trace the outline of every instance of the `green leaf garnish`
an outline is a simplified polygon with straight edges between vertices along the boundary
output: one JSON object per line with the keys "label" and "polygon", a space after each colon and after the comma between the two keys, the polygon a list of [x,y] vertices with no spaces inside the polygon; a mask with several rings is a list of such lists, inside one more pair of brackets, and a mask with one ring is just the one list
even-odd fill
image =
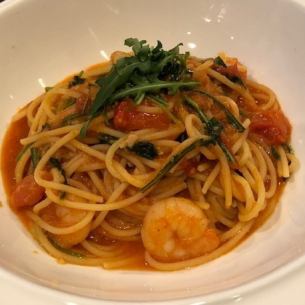
{"label": "green leaf garnish", "polygon": [[138,103],[144,98],[145,93],[159,92],[161,90],[167,90],[169,94],[173,94],[180,88],[192,87],[199,84],[196,82],[186,82],[188,72],[186,68],[186,59],[190,54],[179,54],[179,48],[180,44],[174,48],[167,51],[163,50],[161,42],[159,40],[156,47],[150,47],[145,40],[139,40],[135,38],[129,38],[125,40],[125,45],[133,48],[134,56],[119,59],[108,74],[99,78],[96,82],[101,88],[98,92],[91,108],[90,114],[93,115],[100,111],[104,111],[106,107],[110,105],[119,99],[129,96],[135,98]]}
{"label": "green leaf garnish", "polygon": [[218,65],[219,66],[227,67],[227,66],[220,56],[217,56],[214,60],[214,64]]}
{"label": "green leaf garnish", "polygon": [[281,159],[280,155],[274,146],[272,146],[271,149],[271,153],[274,159],[279,160]]}
{"label": "green leaf garnish", "polygon": [[163,81],[157,81],[152,83],[139,85],[130,88],[124,89],[119,91],[111,97],[110,101],[112,102],[128,96],[134,96],[140,92],[151,93],[156,93],[160,92],[161,89],[166,89],[174,95],[180,88],[192,88],[198,86],[199,83],[196,81],[188,81],[184,82],[182,81],[178,82],[172,81],[173,82]]}
{"label": "green leaf garnish", "polygon": [[285,143],[283,144],[282,145],[282,146],[287,153],[294,154],[294,151],[291,145],[292,144]]}
{"label": "green leaf garnish", "polygon": [[30,150],[31,155],[31,159],[34,170],[35,169],[38,163],[41,158],[41,156],[40,152],[37,147],[32,147]]}
{"label": "green leaf garnish", "polygon": [[239,132],[241,133],[245,131],[245,128],[233,114],[215,97],[212,95],[204,91],[200,90],[194,90],[194,92],[198,93],[211,99],[216,106],[222,110],[225,114],[229,123]]}
{"label": "green leaf garnish", "polygon": [[173,122],[179,122],[179,119],[168,109],[168,105],[167,101],[164,100],[161,96],[153,95],[148,95],[147,98],[152,102],[158,106],[171,118]]}
{"label": "green leaf garnish", "polygon": [[176,142],[177,141],[181,143],[185,141],[187,138],[188,140],[188,136],[186,132],[185,131],[183,132],[176,138]]}
{"label": "green leaf garnish", "polygon": [[58,158],[51,157],[49,160],[49,163],[61,173],[64,178],[64,184],[67,184],[67,179],[65,171],[62,167],[62,165]]}
{"label": "green leaf garnish", "polygon": [[92,116],[89,120],[84,123],[80,130],[80,138],[85,138],[87,133],[87,131],[93,118]]}
{"label": "green leaf garnish", "polygon": [[151,160],[155,159],[158,155],[157,149],[155,147],[151,142],[145,141],[137,141],[130,149],[131,151],[144,158]]}
{"label": "green leaf garnish", "polygon": [[202,139],[198,139],[182,150],[176,154],[172,156],[168,162],[161,168],[156,176],[149,182],[143,187],[140,190],[140,192],[145,192],[159,182],[169,171],[191,151],[198,147],[205,146],[207,146],[211,144],[214,144],[214,139],[208,139],[206,140]]}
{"label": "green leaf garnish", "polygon": [[82,76],[84,73],[84,71],[82,71],[77,75],[73,76],[73,79],[69,82],[68,87],[69,88],[70,88],[77,85],[84,83],[86,79],[84,78],[82,78]]}
{"label": "green leaf garnish", "polygon": [[32,142],[31,144],[25,145],[18,154],[16,158],[16,161],[19,161],[24,154],[32,145]]}
{"label": "green leaf garnish", "polygon": [[228,79],[237,84],[245,88],[246,88],[246,86],[242,79],[240,77],[236,76],[227,76]]}
{"label": "green leaf garnish", "polygon": [[67,248],[65,248],[60,245],[53,239],[49,236],[47,236],[48,239],[51,244],[58,250],[64,253],[74,257],[80,258],[84,258],[87,256],[83,254]]}
{"label": "green leaf garnish", "polygon": [[52,89],[54,88],[50,86],[48,86],[44,88],[45,90],[45,92],[47,92],[51,90]]}
{"label": "green leaf garnish", "polygon": [[220,147],[226,156],[227,159],[231,162],[235,162],[234,156],[231,153],[224,143],[221,142],[220,137],[221,133],[223,129],[223,125],[215,118],[213,118],[209,119],[206,114],[202,111],[196,102],[194,101],[189,97],[185,95],[185,100],[186,104],[192,108],[196,113],[202,122],[205,124],[207,132],[211,137],[214,142],[214,144],[217,143]]}

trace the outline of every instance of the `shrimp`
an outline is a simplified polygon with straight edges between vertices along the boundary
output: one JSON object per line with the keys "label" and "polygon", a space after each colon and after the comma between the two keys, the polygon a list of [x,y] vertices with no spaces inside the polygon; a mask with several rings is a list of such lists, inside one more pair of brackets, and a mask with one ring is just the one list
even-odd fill
{"label": "shrimp", "polygon": [[194,258],[209,252],[217,248],[220,244],[220,240],[215,230],[208,227],[208,220],[203,211],[191,201],[184,198],[177,197],[173,197],[155,203],[150,208],[145,216],[141,233],[144,246],[147,251],[155,258],[165,262],[171,262],[184,260]]}
{"label": "shrimp", "polygon": [[[62,228],[74,225],[80,221],[85,217],[86,213],[85,211],[76,209],[72,209],[56,205],[53,203],[43,210],[42,211],[42,218],[51,225]],[[60,235],[61,234],[50,234],[53,240],[55,240],[57,243],[66,248],[70,248],[76,245],[85,240],[88,235],[90,231],[90,223],[82,228],[72,233]]]}

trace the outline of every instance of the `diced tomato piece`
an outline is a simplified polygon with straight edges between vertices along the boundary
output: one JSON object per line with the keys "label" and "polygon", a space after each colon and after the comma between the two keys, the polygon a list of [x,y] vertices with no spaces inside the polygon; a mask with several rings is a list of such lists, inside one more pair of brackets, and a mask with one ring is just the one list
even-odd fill
{"label": "diced tomato piece", "polygon": [[257,134],[263,138],[267,144],[272,145],[279,145],[284,143],[288,141],[290,137],[291,131],[291,126],[288,120],[280,109],[275,111],[265,111],[254,114],[251,120],[250,129],[251,132]]}
{"label": "diced tomato piece", "polygon": [[13,207],[18,209],[23,207],[32,206],[39,202],[44,197],[45,193],[45,189],[36,183],[36,182],[33,175],[31,175],[24,177],[23,180],[18,183],[10,198],[10,202],[12,206]]}
{"label": "diced tomato piece", "polygon": [[165,113],[159,113],[155,114],[142,112],[138,111],[136,106],[129,100],[125,100],[120,102],[115,109],[114,120],[114,128],[124,131],[133,131],[148,128],[165,129],[169,127],[170,121],[168,117]]}

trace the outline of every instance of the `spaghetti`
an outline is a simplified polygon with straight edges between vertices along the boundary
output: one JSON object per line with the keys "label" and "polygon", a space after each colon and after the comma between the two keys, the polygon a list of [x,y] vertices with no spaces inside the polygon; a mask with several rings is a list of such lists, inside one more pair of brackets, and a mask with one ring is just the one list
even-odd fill
{"label": "spaghetti", "polygon": [[284,185],[298,167],[298,161],[290,145],[291,126],[281,109],[273,90],[248,78],[246,67],[237,60],[222,53],[215,58],[201,59],[180,53],[178,46],[166,52],[160,43],[154,49],[138,39],[127,39],[125,43],[133,48],[133,53],[114,52],[110,62],[99,64],[64,80],[31,102],[15,115],[4,141],[2,163],[4,181],[11,207],[22,218],[32,234],[49,254],[63,262],[109,268],[132,268],[141,265],[167,271],[196,266],[217,258],[231,250],[249,235],[272,213]]}

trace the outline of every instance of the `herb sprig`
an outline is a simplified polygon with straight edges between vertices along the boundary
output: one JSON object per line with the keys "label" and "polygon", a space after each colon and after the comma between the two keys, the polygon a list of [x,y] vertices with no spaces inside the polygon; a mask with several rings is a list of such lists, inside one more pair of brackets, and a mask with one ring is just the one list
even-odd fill
{"label": "herb sprig", "polygon": [[138,141],[130,148],[129,149],[136,154],[144,158],[151,160],[155,159],[158,155],[158,152],[154,144],[150,142],[146,141]]}
{"label": "herb sprig", "polygon": [[214,139],[210,138],[211,139],[199,139],[187,146],[182,150],[171,157],[167,163],[161,168],[156,176],[149,182],[143,187],[140,190],[140,192],[145,192],[155,185],[179,162],[190,152],[197,148],[198,147],[207,146],[211,144],[214,144]]}
{"label": "herb sprig", "polygon": [[90,118],[84,125],[81,132],[81,136],[85,136],[91,120],[96,116],[118,100],[127,97],[132,97],[136,104],[141,103],[145,97],[147,93],[159,94],[162,90],[171,95],[175,94],[178,90],[196,87],[199,83],[195,81],[191,80],[189,71],[187,70],[186,63],[189,53],[180,53],[179,48],[182,44],[179,44],[173,48],[167,51],[163,49],[162,43],[159,40],[154,48],[147,44],[145,40],[139,40],[135,38],[129,38],[125,40],[125,45],[132,48],[134,55],[119,59],[108,74],[100,77],[96,82],[100,88],[90,109]]}
{"label": "herb sprig", "polygon": [[[240,85],[241,86],[245,88],[246,88],[246,86],[242,79],[239,76],[235,75],[226,75],[227,78],[233,82]],[[218,66],[222,68],[226,68],[228,67],[225,62],[224,62],[220,56],[217,56],[214,60],[214,65]]]}
{"label": "herb sprig", "polygon": [[224,153],[227,159],[231,162],[235,162],[235,158],[234,157],[224,143],[220,140],[220,136],[223,129],[223,125],[215,118],[208,118],[206,114],[199,108],[198,104],[185,94],[185,101],[188,106],[194,110],[202,122],[205,124],[207,132],[211,137],[212,140],[214,144],[217,143],[220,147]]}
{"label": "herb sprig", "polygon": [[58,169],[58,170],[64,178],[64,184],[67,184],[67,179],[65,171],[63,168],[61,163],[59,159],[52,157],[49,159],[49,163],[55,168]]}
{"label": "herb sprig", "polygon": [[30,151],[31,157],[31,161],[34,169],[35,169],[37,165],[41,158],[41,154],[37,147],[31,147]]}
{"label": "herb sprig", "polygon": [[233,114],[215,97],[212,95],[202,90],[194,90],[194,92],[198,93],[211,99],[216,106],[224,112],[226,116],[228,121],[237,131],[241,133],[245,131],[245,128]]}

